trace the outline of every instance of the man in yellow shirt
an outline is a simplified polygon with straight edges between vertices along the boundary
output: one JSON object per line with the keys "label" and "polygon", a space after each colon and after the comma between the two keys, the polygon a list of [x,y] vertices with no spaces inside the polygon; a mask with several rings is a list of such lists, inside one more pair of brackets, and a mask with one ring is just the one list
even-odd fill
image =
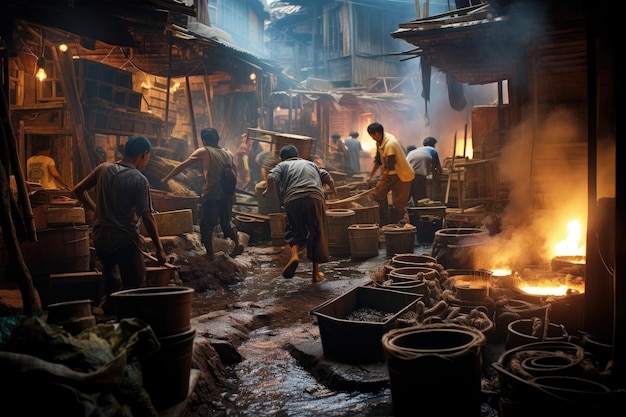
{"label": "man in yellow shirt", "polygon": [[49,142],[44,141],[34,155],[28,158],[26,166],[27,170],[27,177],[28,181],[38,183],[45,189],[69,189],[69,186],[64,182],[56,168],[55,160],[50,155],[51,151]]}
{"label": "man in yellow shirt", "polygon": [[367,128],[368,134],[376,141],[377,149],[373,167],[366,181],[368,185],[377,171],[381,168],[381,175],[372,193],[372,199],[379,204],[380,220],[380,225],[383,226],[389,223],[389,213],[387,195],[391,190],[392,200],[398,224],[404,225],[409,222],[408,212],[406,208],[410,193],[411,187],[415,174],[399,142],[392,134],[384,132],[383,126],[377,122],[373,122]]}

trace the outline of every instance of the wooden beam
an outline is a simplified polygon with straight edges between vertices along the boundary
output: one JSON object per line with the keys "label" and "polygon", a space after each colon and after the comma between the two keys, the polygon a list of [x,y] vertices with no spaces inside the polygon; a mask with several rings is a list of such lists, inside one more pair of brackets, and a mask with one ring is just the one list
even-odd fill
{"label": "wooden beam", "polygon": [[89,150],[93,151],[93,146],[89,147],[85,137],[85,129],[84,112],[76,83],[73,59],[69,53],[63,53],[59,54],[54,46],[50,48],[55,64],[60,75],[60,79],[65,96],[67,107],[71,121],[70,126],[77,151],[78,151],[79,163],[78,172],[81,178],[85,177],[90,173],[93,168]]}
{"label": "wooden beam", "polygon": [[[191,96],[191,87],[189,79],[189,76],[185,77],[186,85],[186,93],[189,111],[190,117],[190,121],[194,143],[197,144],[196,148],[198,148],[199,144],[197,131],[194,112],[193,104]],[[166,128],[167,130],[167,125]]]}

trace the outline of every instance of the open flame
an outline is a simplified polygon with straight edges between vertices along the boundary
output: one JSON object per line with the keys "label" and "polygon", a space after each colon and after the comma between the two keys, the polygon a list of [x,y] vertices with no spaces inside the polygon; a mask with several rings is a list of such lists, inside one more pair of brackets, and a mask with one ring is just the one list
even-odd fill
{"label": "open flame", "polygon": [[582,223],[576,219],[568,222],[567,226],[568,234],[566,238],[555,245],[555,256],[585,256],[586,252],[586,246],[584,236]]}
{"label": "open flame", "polygon": [[[536,295],[555,296],[565,296],[573,292],[584,293],[584,280],[567,274],[564,278],[556,279],[536,279],[528,280],[519,285],[519,289],[528,294]],[[580,263],[585,263],[586,246],[585,235],[582,223],[577,218],[566,223],[568,232],[566,238],[557,243],[554,247],[554,258],[561,257],[574,260]]]}
{"label": "open flame", "polygon": [[503,268],[501,269],[496,269],[492,270],[492,276],[497,277],[505,277],[509,276],[513,274],[513,270],[509,269],[505,269]]}

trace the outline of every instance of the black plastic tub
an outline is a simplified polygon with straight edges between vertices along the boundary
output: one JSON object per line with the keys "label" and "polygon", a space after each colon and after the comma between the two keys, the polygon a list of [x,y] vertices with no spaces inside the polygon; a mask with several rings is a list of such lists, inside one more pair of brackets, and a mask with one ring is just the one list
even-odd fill
{"label": "black plastic tub", "polygon": [[[325,302],[311,310],[309,314],[316,315],[318,323],[324,355],[330,359],[346,363],[367,363],[385,360],[381,340],[385,333],[397,327],[398,323],[397,319],[410,310],[415,310],[417,302],[421,299],[421,295],[413,293],[381,288],[365,286],[358,286],[340,296]],[[383,321],[361,321],[349,319],[351,313],[361,309],[369,309],[386,313]]]}

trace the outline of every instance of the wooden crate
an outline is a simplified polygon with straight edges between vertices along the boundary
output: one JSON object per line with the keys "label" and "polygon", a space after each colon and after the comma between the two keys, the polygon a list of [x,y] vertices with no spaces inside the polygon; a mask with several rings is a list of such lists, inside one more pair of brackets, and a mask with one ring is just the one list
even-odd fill
{"label": "wooden crate", "polygon": [[49,207],[47,210],[47,226],[61,226],[78,224],[82,225],[86,223],[84,207]]}
{"label": "wooden crate", "polygon": [[[190,209],[180,209],[182,210],[177,210],[154,213],[153,215],[157,224],[159,235],[164,236],[175,236],[193,232],[193,223],[192,214]],[[140,231],[143,235],[147,235],[147,232],[142,222],[140,226]]]}
{"label": "wooden crate", "polygon": [[165,212],[186,209],[190,209],[192,214],[192,219],[194,224],[198,224],[198,211],[199,197],[195,196],[179,196],[171,194],[164,194],[154,191],[153,190],[151,196],[154,209],[159,212]]}

